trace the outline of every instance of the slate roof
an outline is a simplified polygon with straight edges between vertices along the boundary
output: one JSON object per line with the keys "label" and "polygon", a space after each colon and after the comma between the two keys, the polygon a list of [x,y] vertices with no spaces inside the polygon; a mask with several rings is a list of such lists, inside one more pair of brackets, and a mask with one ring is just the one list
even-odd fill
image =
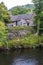
{"label": "slate roof", "polygon": [[22,19],[29,20],[32,18],[33,14],[21,14],[23,15],[19,15],[13,16],[15,15],[10,15],[12,21],[15,22],[13,21],[18,21]]}

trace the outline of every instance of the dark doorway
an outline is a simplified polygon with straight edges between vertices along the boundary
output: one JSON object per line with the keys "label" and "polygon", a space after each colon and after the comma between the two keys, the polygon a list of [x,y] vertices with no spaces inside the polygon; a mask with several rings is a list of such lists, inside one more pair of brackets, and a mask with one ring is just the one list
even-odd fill
{"label": "dark doorway", "polygon": [[29,26],[29,23],[27,23],[27,26]]}
{"label": "dark doorway", "polygon": [[16,22],[16,27],[17,25],[17,20]]}

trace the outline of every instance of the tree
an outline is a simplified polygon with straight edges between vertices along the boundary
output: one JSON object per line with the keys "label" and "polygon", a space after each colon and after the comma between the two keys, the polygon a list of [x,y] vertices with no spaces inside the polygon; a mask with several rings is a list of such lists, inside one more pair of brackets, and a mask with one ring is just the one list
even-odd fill
{"label": "tree", "polygon": [[11,10],[11,12],[13,15],[24,14],[31,12],[31,10],[26,8],[24,8],[20,6],[16,7]]}
{"label": "tree", "polygon": [[3,2],[0,4],[0,20],[4,21],[6,23],[11,22],[10,15],[8,11]]}
{"label": "tree", "polygon": [[34,11],[36,15],[35,18],[35,22],[37,26],[37,30],[38,34],[40,33],[40,29],[42,29],[43,31],[43,0],[33,0],[33,2],[35,6],[35,10]]}
{"label": "tree", "polygon": [[3,2],[0,4],[0,47],[1,47],[5,46],[7,49],[7,41],[8,37],[7,32],[8,32],[7,28],[5,24],[9,22],[11,22],[10,16],[8,11]]}
{"label": "tree", "polygon": [[7,33],[8,31],[6,29],[5,23],[1,21],[0,22],[0,47],[4,45],[7,45],[6,40],[7,42]]}

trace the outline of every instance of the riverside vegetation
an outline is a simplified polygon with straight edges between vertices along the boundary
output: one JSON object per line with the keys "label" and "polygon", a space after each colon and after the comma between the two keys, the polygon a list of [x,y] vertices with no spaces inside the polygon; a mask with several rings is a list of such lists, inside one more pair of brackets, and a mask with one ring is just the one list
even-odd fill
{"label": "riverside vegetation", "polygon": [[[20,38],[16,37],[17,38],[9,39],[8,36],[8,31],[9,29],[7,29],[6,24],[9,22],[11,22],[10,16],[8,15],[10,15],[9,12],[2,1],[1,5],[0,3],[0,48],[4,49],[8,49],[12,48],[10,49],[15,48],[35,48],[41,46],[43,47],[43,35],[41,35],[41,29],[43,32],[43,3],[42,6],[40,2],[43,0],[39,1],[41,0],[38,1],[34,0],[33,1],[35,5],[35,10],[34,11],[36,15],[34,19],[35,19],[35,20],[37,31],[36,30],[37,34],[36,36],[33,32],[26,34],[27,35]],[[34,28],[29,29],[31,28],[27,27],[16,27],[14,28],[9,28],[11,29],[18,30],[22,30],[20,29],[25,30],[29,30],[30,29],[31,31],[35,31]],[[38,5],[41,6],[41,10],[38,6]],[[35,3],[39,2],[38,3],[38,4]],[[37,9],[38,7],[38,11]],[[40,18],[40,16],[41,16],[41,17]]]}

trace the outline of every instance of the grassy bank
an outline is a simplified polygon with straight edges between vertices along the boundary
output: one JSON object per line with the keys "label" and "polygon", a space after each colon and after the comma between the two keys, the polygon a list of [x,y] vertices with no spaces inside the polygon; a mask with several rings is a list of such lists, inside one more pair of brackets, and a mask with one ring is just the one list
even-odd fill
{"label": "grassy bank", "polygon": [[22,26],[18,27],[19,26],[15,27],[13,29],[13,27],[8,29],[9,31],[12,30],[10,31],[15,30],[13,31],[17,30],[15,31],[19,30],[18,31],[22,30],[26,30],[27,33],[27,30],[31,32],[28,32],[25,36],[19,37],[18,36],[12,39],[9,39],[7,34],[7,38],[3,39],[5,38],[1,39],[3,41],[0,41],[0,48],[7,49],[8,49],[12,48],[10,49],[15,48],[35,48],[41,46],[43,47],[43,36],[37,36],[33,33],[34,31],[35,30],[31,27],[27,26],[23,27],[25,26],[21,27]]}
{"label": "grassy bank", "polygon": [[12,46],[16,48],[22,47],[27,48],[31,47],[29,48],[33,47],[34,48],[40,45],[43,46],[43,37],[41,36],[37,37],[32,34],[33,35],[31,35],[28,37],[23,38],[19,39],[8,40],[10,41],[8,42],[9,44],[7,45],[11,47]]}
{"label": "grassy bank", "polygon": [[34,34],[31,34],[29,37],[19,38],[11,40],[8,40],[7,45],[8,48],[35,48],[40,46],[40,44],[43,48],[43,36],[36,37]]}

